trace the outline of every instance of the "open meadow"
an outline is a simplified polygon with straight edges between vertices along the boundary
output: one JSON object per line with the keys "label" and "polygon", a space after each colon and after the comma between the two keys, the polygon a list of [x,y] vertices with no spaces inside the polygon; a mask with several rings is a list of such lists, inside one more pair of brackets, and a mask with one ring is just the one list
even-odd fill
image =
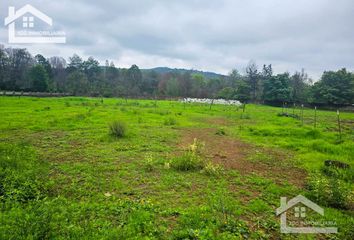
{"label": "open meadow", "polygon": [[[14,97],[0,97],[0,239],[226,239],[354,239],[354,160],[354,113],[340,112],[341,136],[338,131],[337,112],[316,110],[316,127],[314,121],[315,109],[287,109],[251,104],[244,107],[168,101],[72,97],[57,98]],[[320,235],[286,235],[280,233],[279,217],[274,213],[280,204],[280,197],[292,198],[301,193],[325,209],[325,220],[335,222],[339,234]],[[343,165],[339,167],[325,166],[325,160],[337,161]]]}

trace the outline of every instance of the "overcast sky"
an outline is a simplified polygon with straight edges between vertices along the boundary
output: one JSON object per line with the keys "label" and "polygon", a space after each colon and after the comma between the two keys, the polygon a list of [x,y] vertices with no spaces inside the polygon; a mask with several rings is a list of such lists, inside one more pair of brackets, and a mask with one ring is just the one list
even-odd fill
{"label": "overcast sky", "polygon": [[30,4],[53,18],[53,25],[67,33],[67,44],[36,44],[8,45],[7,28],[2,24],[0,32],[0,42],[6,46],[25,47],[33,54],[40,53],[47,57],[55,55],[67,58],[75,53],[84,57],[93,56],[103,64],[105,59],[112,60],[117,67],[127,67],[135,63],[141,68],[148,68],[160,66],[205,70],[226,74],[233,68],[243,71],[249,61],[254,60],[259,66],[272,63],[275,72],[294,71],[303,68],[316,80],[324,70],[334,70],[344,67],[354,71],[354,0],[200,0],[69,0],[53,1],[49,0],[1,0],[0,16],[2,20],[8,15],[8,6],[15,6],[16,10],[26,4]]}

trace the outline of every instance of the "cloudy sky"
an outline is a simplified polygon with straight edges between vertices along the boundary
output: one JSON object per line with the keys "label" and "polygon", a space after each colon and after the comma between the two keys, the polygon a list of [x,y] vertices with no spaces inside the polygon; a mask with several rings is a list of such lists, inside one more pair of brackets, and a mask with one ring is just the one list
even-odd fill
{"label": "cloudy sky", "polygon": [[55,55],[67,58],[75,53],[84,57],[93,56],[103,63],[105,59],[113,60],[116,66],[125,67],[135,64],[142,68],[148,68],[160,66],[206,70],[226,74],[233,68],[243,71],[249,61],[253,60],[260,66],[265,63],[273,65],[275,72],[294,71],[303,68],[316,80],[324,70],[333,70],[344,67],[354,71],[354,0],[348,0],[190,0],[62,0],[58,1],[44,0],[2,0],[0,4],[0,16],[2,20],[8,15],[8,6],[15,6],[16,10],[26,4],[30,4],[53,18],[54,26],[66,32],[67,44],[32,44],[12,45],[8,44],[7,27],[3,25],[0,30],[0,42],[6,46],[25,47],[32,53],[41,53],[47,57]]}

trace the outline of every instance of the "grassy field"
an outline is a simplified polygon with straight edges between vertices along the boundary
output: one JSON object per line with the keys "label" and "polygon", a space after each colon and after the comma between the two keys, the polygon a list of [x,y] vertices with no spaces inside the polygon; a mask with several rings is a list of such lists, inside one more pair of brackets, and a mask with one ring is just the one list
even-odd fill
{"label": "grassy field", "polygon": [[[190,104],[172,101],[77,98],[62,98],[0,97],[0,205],[0,239],[247,239],[354,239],[353,199],[354,113],[341,113],[342,135],[340,140],[337,131],[337,116],[335,112],[317,110],[317,123],[314,129],[314,110],[304,109],[304,122],[297,118],[278,116],[283,109],[257,105],[247,105],[245,111],[233,106]],[[274,214],[280,203],[280,197],[291,198],[301,193],[325,208],[325,216],[320,219],[335,222],[339,233],[328,235],[288,235],[280,233],[279,218]],[[330,159],[349,164],[350,168],[344,169],[324,166],[324,161]],[[123,128],[122,137],[111,135],[109,127],[112,122]],[[301,116],[300,110],[295,108],[294,113]],[[317,219],[317,216],[309,214],[309,219]]]}

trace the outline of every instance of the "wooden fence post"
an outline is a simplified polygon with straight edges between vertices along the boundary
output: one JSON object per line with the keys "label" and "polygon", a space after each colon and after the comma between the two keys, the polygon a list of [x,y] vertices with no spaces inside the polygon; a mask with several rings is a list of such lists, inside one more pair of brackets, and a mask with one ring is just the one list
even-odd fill
{"label": "wooden fence post", "polygon": [[315,109],[314,122],[314,128],[316,128],[317,124],[317,108],[315,105]]}
{"label": "wooden fence post", "polygon": [[302,127],[304,123],[304,119],[303,110],[304,106],[302,103],[301,108],[301,117]]}
{"label": "wooden fence post", "polygon": [[340,117],[339,110],[337,110],[337,116],[338,128],[340,142],[342,139],[341,126]]}

